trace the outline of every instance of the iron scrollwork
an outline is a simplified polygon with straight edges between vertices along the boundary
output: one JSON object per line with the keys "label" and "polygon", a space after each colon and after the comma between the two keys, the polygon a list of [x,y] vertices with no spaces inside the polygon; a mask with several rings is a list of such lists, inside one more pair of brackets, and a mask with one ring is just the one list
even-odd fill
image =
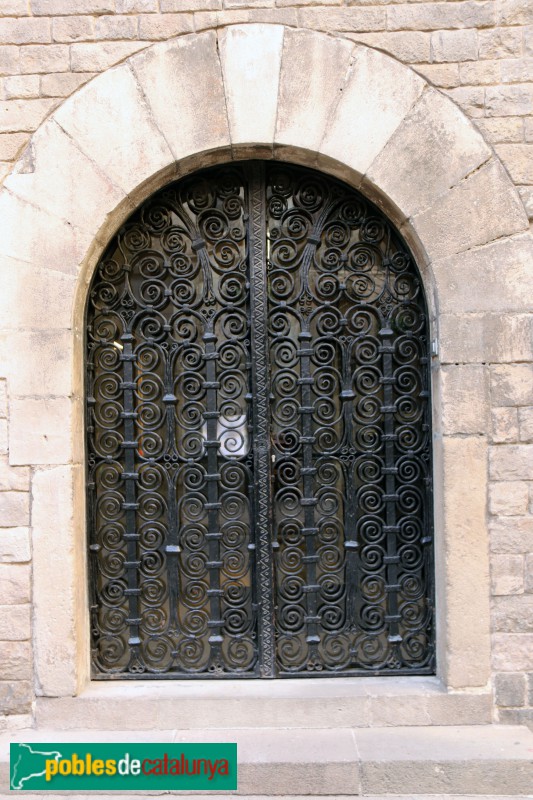
{"label": "iron scrollwork", "polygon": [[87,316],[87,405],[88,497],[93,663],[95,677],[239,677],[376,673],[427,673],[433,670],[431,455],[427,316],[420,278],[407,248],[386,217],[354,190],[312,171],[287,165],[250,163],[206,170],[168,186],[146,201],[117,234],[99,263],[91,288]]}

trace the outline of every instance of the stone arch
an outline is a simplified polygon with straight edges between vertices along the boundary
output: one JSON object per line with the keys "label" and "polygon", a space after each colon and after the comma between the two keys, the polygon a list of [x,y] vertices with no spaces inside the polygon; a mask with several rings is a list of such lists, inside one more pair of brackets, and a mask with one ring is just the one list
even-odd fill
{"label": "stone arch", "polygon": [[[275,25],[252,24],[188,35],[148,48],[94,79],[66,101],[41,125],[0,192],[0,208],[4,362],[10,397],[9,463],[34,465],[32,492],[35,663],[38,693],[51,696],[75,694],[87,681],[88,650],[84,550],[85,519],[82,463],[82,332],[86,287],[107,240],[140,201],[169,180],[209,164],[251,157],[293,161],[334,174],[375,200],[400,229],[417,258],[425,281],[436,340],[440,336],[449,363],[462,361],[461,318],[465,311],[520,310],[530,293],[505,275],[523,275],[531,243],[526,215],[512,182],[489,146],[457,107],[410,69],[385,54],[343,38]],[[489,605],[486,508],[486,443],[476,419],[456,427],[465,406],[485,409],[485,384],[481,374],[470,386],[467,402],[454,389],[454,377],[435,364],[435,450],[437,497],[437,570],[439,674],[448,687],[485,686],[490,674]]]}

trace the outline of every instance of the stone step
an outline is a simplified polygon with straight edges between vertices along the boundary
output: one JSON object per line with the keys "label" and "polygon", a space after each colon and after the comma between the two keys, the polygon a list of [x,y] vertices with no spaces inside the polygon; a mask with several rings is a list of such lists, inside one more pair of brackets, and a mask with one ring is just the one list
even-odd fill
{"label": "stone step", "polygon": [[[431,726],[360,729],[264,729],[174,730],[144,732],[140,734],[131,731],[29,730],[0,735],[0,791],[8,792],[8,761],[9,743],[17,741],[48,744],[66,742],[238,742],[239,782],[238,795],[276,797],[290,796],[296,791],[305,796],[349,796],[441,794],[448,798],[455,795],[491,796],[498,795],[525,795],[533,788],[533,733],[523,726]],[[143,796],[169,793],[144,791]],[[113,792],[113,798],[127,797],[119,792]]]}
{"label": "stone step", "polygon": [[491,722],[491,693],[447,692],[437,678],[400,677],[349,679],[351,678],[259,681],[116,681],[94,682],[76,698],[38,698],[35,712],[38,727],[106,729],[111,718],[115,727],[122,730],[166,729],[171,727],[190,728],[225,728],[230,720],[233,727],[325,728],[448,725],[477,725]]}

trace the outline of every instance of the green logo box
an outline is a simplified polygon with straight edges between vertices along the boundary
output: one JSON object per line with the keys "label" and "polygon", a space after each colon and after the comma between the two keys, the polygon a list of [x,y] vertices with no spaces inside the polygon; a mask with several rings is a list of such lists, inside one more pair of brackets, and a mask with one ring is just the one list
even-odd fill
{"label": "green logo box", "polygon": [[173,790],[195,790],[224,791],[237,789],[237,743],[155,743],[145,744],[137,743],[18,743],[10,745],[10,788],[14,791],[57,791],[72,790],[80,791]]}

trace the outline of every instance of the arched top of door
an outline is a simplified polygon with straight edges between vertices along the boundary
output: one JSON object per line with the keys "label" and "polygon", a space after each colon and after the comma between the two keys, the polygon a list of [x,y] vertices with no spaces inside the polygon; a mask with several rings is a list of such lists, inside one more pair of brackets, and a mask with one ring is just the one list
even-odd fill
{"label": "arched top of door", "polygon": [[425,275],[430,306],[436,308],[436,293],[449,291],[427,272],[426,267],[474,248],[528,230],[528,223],[520,197],[501,164],[476,128],[453,102],[409,68],[388,55],[353,41],[319,32],[268,24],[249,24],[191,34],[147,48],[100,75],[67,99],[38,129],[0,194],[3,253],[43,270],[57,270],[75,278],[79,296],[72,311],[77,325],[85,299],[85,286],[107,241],[138,204],[168,181],[201,167],[241,158],[275,158],[313,167],[341,178],[381,206],[400,229]]}

